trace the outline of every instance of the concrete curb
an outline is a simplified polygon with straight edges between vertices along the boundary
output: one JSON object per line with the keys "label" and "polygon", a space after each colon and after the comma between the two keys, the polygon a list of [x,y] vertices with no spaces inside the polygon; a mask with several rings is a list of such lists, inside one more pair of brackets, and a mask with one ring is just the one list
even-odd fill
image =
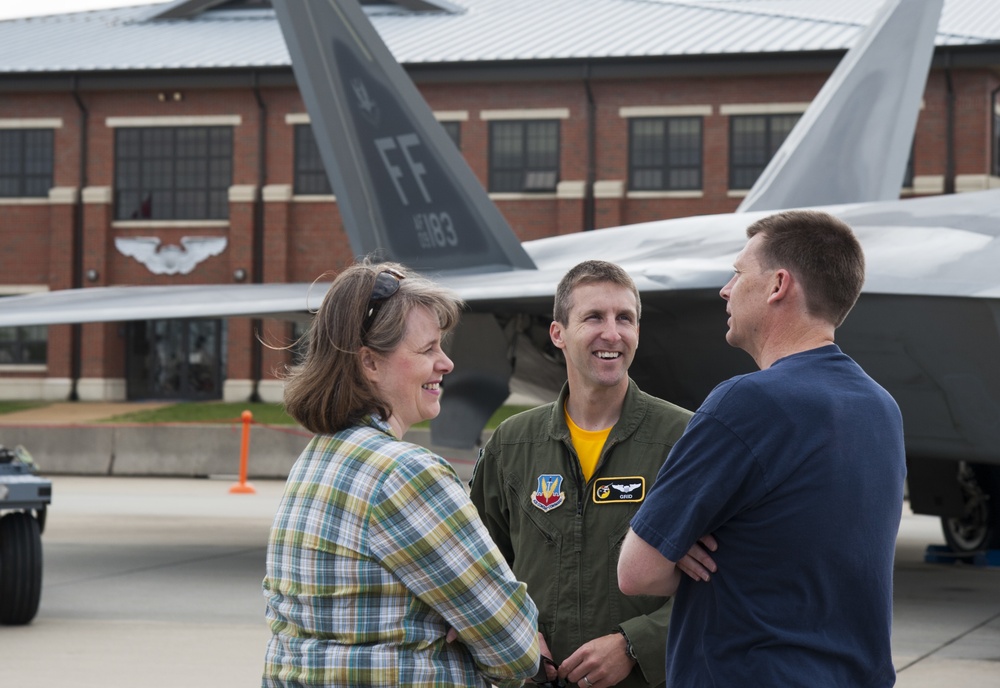
{"label": "concrete curb", "polygon": [[[242,435],[242,425],[165,424],[161,425],[134,424],[122,425],[101,424],[75,425],[0,426],[0,444],[10,447],[23,444],[34,457],[42,475],[158,476],[163,477],[199,477],[238,474]],[[248,455],[248,478],[283,479],[312,435],[300,427],[252,425]],[[406,435],[405,440],[427,447],[450,461],[464,480],[469,480],[478,450],[459,450],[431,445],[429,430],[415,429]]]}

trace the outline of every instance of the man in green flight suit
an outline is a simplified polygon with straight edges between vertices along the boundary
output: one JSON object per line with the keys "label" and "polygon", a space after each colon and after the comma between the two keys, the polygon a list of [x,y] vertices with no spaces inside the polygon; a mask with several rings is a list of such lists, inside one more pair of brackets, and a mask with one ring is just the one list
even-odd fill
{"label": "man in green flight suit", "polygon": [[[559,663],[558,677],[587,688],[613,686],[660,686],[665,682],[665,640],[671,605],[669,597],[627,597],[618,589],[616,569],[620,547],[632,519],[675,441],[680,437],[692,413],[642,392],[627,374],[638,344],[641,303],[635,283],[621,267],[604,261],[586,261],[569,270],[557,286],[550,335],[553,344],[564,352],[568,379],[556,401],[512,417],[499,426],[481,452],[471,485],[471,496],[489,532],[519,580],[524,581],[539,610],[539,629],[542,653]],[[549,679],[556,679],[556,671],[549,666]]]}

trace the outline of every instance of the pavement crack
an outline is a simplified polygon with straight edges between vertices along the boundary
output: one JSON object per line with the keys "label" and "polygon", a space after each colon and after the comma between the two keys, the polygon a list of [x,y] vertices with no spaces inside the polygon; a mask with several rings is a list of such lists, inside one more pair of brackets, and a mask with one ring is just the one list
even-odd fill
{"label": "pavement crack", "polygon": [[172,568],[191,564],[228,558],[266,551],[266,547],[250,547],[223,553],[194,557],[122,570],[65,581],[51,584],[43,583],[44,588],[51,589],[66,587],[86,583],[123,577],[152,571]]}
{"label": "pavement crack", "polygon": [[992,616],[987,618],[980,623],[968,629],[945,642],[933,649],[916,658],[904,665],[896,669],[897,675],[907,669],[916,665],[937,653],[996,620],[1000,618],[1000,611]]}

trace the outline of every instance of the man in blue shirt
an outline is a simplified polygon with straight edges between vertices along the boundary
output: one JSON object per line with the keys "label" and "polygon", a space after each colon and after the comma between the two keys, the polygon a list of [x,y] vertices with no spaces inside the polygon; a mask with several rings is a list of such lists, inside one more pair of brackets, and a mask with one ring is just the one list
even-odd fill
{"label": "man in blue shirt", "polygon": [[[735,262],[735,274],[721,292],[729,316],[727,342],[748,352],[761,370],[723,382],[706,399],[671,452],[647,498],[631,522],[618,565],[619,587],[627,594],[676,595],[667,644],[668,686],[893,686],[895,679],[890,647],[893,555],[901,512],[905,463],[901,414],[893,399],[833,342],[835,332],[857,300],[864,278],[864,256],[850,227],[823,212],[793,211],[766,217],[747,228],[749,240]],[[712,558],[688,552],[702,535]]]}

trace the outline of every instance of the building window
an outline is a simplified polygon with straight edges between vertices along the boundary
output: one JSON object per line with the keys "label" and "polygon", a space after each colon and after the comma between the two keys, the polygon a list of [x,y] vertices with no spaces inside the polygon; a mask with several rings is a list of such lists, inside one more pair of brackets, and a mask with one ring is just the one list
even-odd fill
{"label": "building window", "polygon": [[457,121],[441,121],[440,123],[443,128],[451,140],[454,142],[455,146],[461,150],[461,122]]}
{"label": "building window", "polygon": [[702,117],[670,117],[666,118],[634,118],[629,120],[629,189],[634,190],[700,190],[702,186]]}
{"label": "building window", "polygon": [[46,364],[47,356],[47,326],[25,326],[23,327],[6,327],[0,328],[0,364]]}
{"label": "building window", "polygon": [[332,195],[332,191],[313,131],[310,124],[297,124],[294,128],[294,164],[295,168],[294,179],[294,193],[298,195]]}
{"label": "building window", "polygon": [[764,115],[730,116],[730,181],[729,185],[731,189],[750,189],[800,118],[801,114],[768,114]]}
{"label": "building window", "polygon": [[142,219],[165,220],[227,219],[229,215],[228,191],[232,183],[233,132],[231,127],[177,127],[117,128],[115,134],[115,219],[120,220]]}
{"label": "building window", "polygon": [[489,132],[489,191],[494,192],[554,192],[558,181],[559,171],[559,122],[554,120],[508,121],[490,121]]}
{"label": "building window", "polygon": [[2,129],[0,133],[0,197],[47,197],[50,189],[53,185],[53,147],[54,133],[52,129]]}

